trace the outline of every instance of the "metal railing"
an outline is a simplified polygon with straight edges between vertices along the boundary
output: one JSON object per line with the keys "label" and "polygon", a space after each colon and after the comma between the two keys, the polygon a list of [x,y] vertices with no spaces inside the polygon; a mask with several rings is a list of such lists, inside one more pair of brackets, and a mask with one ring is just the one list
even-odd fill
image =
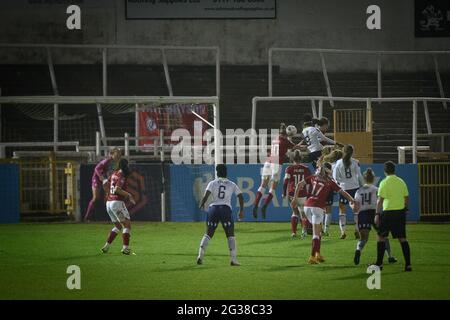
{"label": "metal railing", "polygon": [[78,152],[80,151],[79,145],[79,141],[64,141],[62,142],[0,142],[0,159],[5,157],[5,148],[15,148],[34,147],[32,148],[41,147],[51,147],[70,146],[75,147],[75,151]]}
{"label": "metal railing", "polygon": [[441,152],[445,152],[445,138],[449,138],[450,137],[450,133],[428,133],[424,134],[418,134],[416,135],[420,138],[440,138],[440,150]]}
{"label": "metal railing", "polygon": [[366,109],[341,109],[335,110],[334,125],[334,130],[337,132],[368,132],[367,127],[367,123],[371,122],[370,118],[368,119],[369,115]]}
{"label": "metal railing", "polygon": [[[19,165],[20,211],[21,214],[26,213],[30,214],[41,213],[55,214],[66,213],[69,197],[73,200],[71,204],[74,211],[76,208],[75,197],[68,194],[68,176],[66,170],[69,163],[72,167],[76,166],[73,162],[56,160],[54,156],[38,159],[10,159],[0,161],[3,163],[15,163]],[[72,191],[76,190],[75,186]]]}
{"label": "metal railing", "polygon": [[[439,65],[437,59],[437,55],[450,55],[450,51],[382,51],[360,50],[321,49],[301,48],[285,48],[271,47],[268,51],[268,96],[273,97],[273,56],[275,52],[295,52],[314,53],[319,55],[321,62],[321,67],[327,91],[328,97],[333,97],[324,55],[327,54],[348,54],[355,55],[355,54],[376,56],[377,60],[377,98],[382,98],[382,67],[381,58],[385,55],[430,55],[433,59],[435,75],[441,98],[445,98],[443,86],[439,70]],[[442,103],[445,109],[447,109],[447,101],[443,100]],[[334,106],[333,101],[330,101],[331,106]]]}
{"label": "metal railing", "polygon": [[[43,49],[46,51],[47,63],[53,92],[55,96],[59,96],[57,80],[55,73],[52,53],[52,49],[97,49],[101,51],[102,57],[102,91],[103,97],[107,97],[107,72],[108,64],[107,57],[108,51],[115,50],[152,50],[161,51],[162,61],[167,89],[170,97],[174,97],[166,53],[169,51],[179,50],[188,51],[213,51],[215,55],[216,89],[216,96],[220,98],[220,48],[217,46],[163,46],[141,45],[122,45],[88,44],[32,44],[0,43],[0,48],[12,48]],[[54,107],[53,132],[54,142],[58,142],[59,130],[59,121],[58,117],[59,111],[59,103],[55,102]],[[101,105],[97,102],[97,113],[100,130],[102,137],[106,137]],[[57,151],[57,145],[54,145],[54,151]]]}
{"label": "metal railing", "polygon": [[[397,147],[398,155],[398,163],[401,164],[405,164],[406,162],[406,151],[413,151],[413,146],[399,146]],[[417,146],[416,149],[418,151],[429,151],[431,147],[427,146]]]}
{"label": "metal railing", "polygon": [[420,208],[421,216],[441,216],[450,215],[450,162],[436,163],[419,163],[419,178],[420,200]]}
{"label": "metal railing", "polygon": [[[319,106],[324,101],[334,101],[357,102],[364,102],[368,111],[372,110],[372,102],[412,102],[412,111],[413,115],[412,128],[412,143],[413,163],[417,163],[417,139],[418,135],[417,124],[417,116],[418,112],[417,107],[418,102],[450,102],[450,98],[420,97],[402,97],[380,98],[367,98],[345,97],[336,97],[314,96],[288,96],[266,97],[257,97],[252,98],[252,111],[251,128],[256,129],[256,121],[257,103],[261,101],[311,101],[311,106],[314,111],[315,101],[319,101]],[[371,123],[367,123],[365,128],[371,128]],[[319,117],[323,116],[319,112]]]}

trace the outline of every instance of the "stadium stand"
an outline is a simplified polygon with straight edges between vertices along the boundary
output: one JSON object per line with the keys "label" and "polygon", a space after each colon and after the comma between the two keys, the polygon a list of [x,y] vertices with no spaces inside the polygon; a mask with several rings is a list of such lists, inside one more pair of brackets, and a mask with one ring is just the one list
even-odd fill
{"label": "stadium stand", "polygon": [[[267,96],[267,66],[221,66],[221,128],[250,128],[251,100],[254,96]],[[397,158],[397,146],[411,144],[412,111],[410,103],[385,103],[374,105],[373,119],[374,123],[374,162],[380,162]],[[168,95],[163,67],[154,65],[109,65],[108,70],[108,95]],[[36,121],[35,119],[51,118],[54,112],[51,105],[46,109],[41,107],[38,112],[32,108],[3,108],[3,141],[42,141],[51,140],[53,132],[51,121]],[[43,65],[0,65],[0,85],[3,95],[53,95],[47,66]],[[101,65],[55,65],[55,71],[58,82],[58,88],[61,95],[101,95]],[[383,73],[382,94],[390,97],[417,96],[440,97],[434,73]],[[214,66],[183,66],[169,66],[174,95],[214,95],[215,89]],[[322,74],[318,72],[285,71],[274,65],[274,96],[310,95],[315,96],[326,96],[327,94]],[[95,145],[95,135],[91,133],[99,129],[95,106],[60,106],[61,117],[78,117],[79,119],[60,122],[60,140],[77,140],[82,145]],[[333,96],[377,97],[377,84],[376,73],[366,73],[328,73]],[[295,125],[300,126],[301,114],[312,111],[309,103],[292,103],[271,103],[269,108],[263,108],[258,120],[258,127],[277,127],[278,118],[293,119]],[[121,109],[105,108],[104,117],[107,136],[123,136],[124,132],[134,133],[134,113],[123,113]],[[442,112],[442,104],[429,102],[429,111],[433,133],[448,132],[450,112]],[[441,144],[435,139],[419,138],[418,145],[430,145],[432,151],[439,151]],[[419,115],[418,133],[426,133],[426,126],[423,115],[423,105],[419,102]],[[446,97],[450,95],[450,74],[441,74]],[[326,102],[324,108],[324,115],[332,119],[332,110]],[[346,108],[355,106],[343,102],[335,104],[335,108]],[[277,119],[271,116],[276,107]],[[448,140],[445,147],[448,151]]]}

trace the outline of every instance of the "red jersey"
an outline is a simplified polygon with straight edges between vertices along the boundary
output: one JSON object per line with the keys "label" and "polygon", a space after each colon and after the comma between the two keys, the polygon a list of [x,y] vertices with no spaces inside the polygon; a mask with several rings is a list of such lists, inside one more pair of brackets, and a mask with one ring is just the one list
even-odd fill
{"label": "red jersey", "polygon": [[316,207],[320,208],[325,209],[327,200],[329,196],[330,192],[334,191],[335,192],[339,192],[341,189],[335,181],[331,179],[319,177],[318,175],[311,175],[304,180],[309,187],[308,191],[308,197],[305,203],[305,206],[310,207]]}
{"label": "red jersey", "polygon": [[113,172],[109,179],[110,181],[110,190],[108,194],[107,201],[126,201],[125,197],[121,196],[122,195],[115,194],[117,186],[124,190],[126,189],[126,179],[122,172],[119,170]]}
{"label": "red jersey", "polygon": [[[307,177],[311,175],[311,172],[307,166],[302,164],[294,164],[287,167],[285,171],[284,183],[283,188],[284,195],[287,190],[289,196],[294,196],[296,186],[299,182],[303,180]],[[306,188],[303,188],[299,193],[299,197],[306,197],[307,193]]]}
{"label": "red jersey", "polygon": [[278,138],[273,140],[271,144],[271,150],[269,158],[269,161],[272,163],[281,164],[288,161],[286,154],[289,148],[290,149],[291,149],[296,145],[289,140],[288,140],[286,136],[281,135],[280,134]]}

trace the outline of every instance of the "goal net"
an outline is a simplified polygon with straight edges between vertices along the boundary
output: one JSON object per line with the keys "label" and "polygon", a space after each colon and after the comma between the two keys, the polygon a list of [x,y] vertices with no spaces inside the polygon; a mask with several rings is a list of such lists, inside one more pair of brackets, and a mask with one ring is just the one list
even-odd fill
{"label": "goal net", "polygon": [[[113,147],[121,147],[131,158],[146,160],[161,160],[161,150],[164,154],[164,160],[169,161],[172,149],[183,140],[186,145],[190,143],[194,146],[194,140],[206,138],[207,134],[211,135],[210,143],[215,143],[215,125],[219,126],[218,98],[214,97],[97,97],[77,96],[65,97],[39,96],[21,97],[5,96],[0,98],[3,119],[2,140],[5,156],[12,157],[14,152],[43,151],[84,151],[99,157]],[[178,141],[171,136],[178,133]],[[206,142],[201,140],[201,145],[205,146]],[[187,155],[183,159],[187,162]]]}

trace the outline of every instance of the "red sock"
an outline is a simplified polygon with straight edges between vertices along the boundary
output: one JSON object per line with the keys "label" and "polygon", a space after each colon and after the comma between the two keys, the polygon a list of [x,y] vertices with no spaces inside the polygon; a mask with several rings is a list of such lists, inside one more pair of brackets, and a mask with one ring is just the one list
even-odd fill
{"label": "red sock", "polygon": [[259,191],[257,191],[254,203],[254,206],[258,206],[261,198],[262,197],[262,193]]}
{"label": "red sock", "polygon": [[123,245],[128,246],[129,244],[130,238],[130,234],[128,233],[124,233],[122,234],[123,238]]}
{"label": "red sock", "polygon": [[297,233],[298,217],[296,216],[291,216],[291,225],[292,233],[296,234]]}
{"label": "red sock", "polygon": [[118,233],[114,232],[116,231],[111,231],[107,240],[107,243],[111,244],[114,240],[116,237]]}
{"label": "red sock", "polygon": [[315,256],[315,254],[320,252],[320,240],[317,238],[313,238],[312,241],[312,245],[311,256]]}
{"label": "red sock", "polygon": [[270,192],[269,192],[267,197],[264,202],[264,206],[268,206],[269,205],[271,200],[272,200],[273,196],[274,195]]}

